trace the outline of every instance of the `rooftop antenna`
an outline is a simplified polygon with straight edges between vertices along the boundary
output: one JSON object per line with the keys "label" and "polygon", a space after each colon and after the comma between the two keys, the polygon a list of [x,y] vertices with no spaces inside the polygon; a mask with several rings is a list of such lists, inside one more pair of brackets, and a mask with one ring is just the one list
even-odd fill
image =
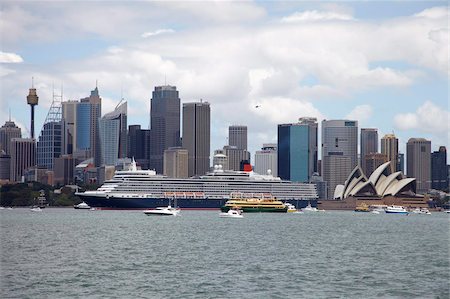
{"label": "rooftop antenna", "polygon": [[34,88],[34,77],[32,75],[32,88]]}
{"label": "rooftop antenna", "polygon": [[98,79],[96,79],[96,88],[98,88]]}
{"label": "rooftop antenna", "polygon": [[11,121],[11,108],[9,108],[9,121]]}

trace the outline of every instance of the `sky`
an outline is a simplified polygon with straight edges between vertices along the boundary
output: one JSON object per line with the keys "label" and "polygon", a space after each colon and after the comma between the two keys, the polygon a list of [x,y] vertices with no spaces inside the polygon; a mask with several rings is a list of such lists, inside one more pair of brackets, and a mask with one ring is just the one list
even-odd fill
{"label": "sky", "polygon": [[0,6],[0,125],[11,117],[21,128],[24,136],[29,136],[30,108],[25,104],[32,77],[40,100],[36,110],[35,133],[38,137],[54,95],[63,93],[63,100],[77,100],[88,96],[97,83],[102,100],[102,114],[110,113],[123,97],[128,103],[128,125],[137,124],[148,129],[151,94],[155,86],[167,84],[177,86],[182,103],[203,100],[211,103],[211,152],[227,145],[228,125],[247,125],[249,150],[253,153],[265,143],[277,142],[277,124],[296,123],[299,117],[317,117],[320,123],[323,119],[350,119],[358,121],[359,128],[378,128],[379,138],[388,133],[394,133],[399,139],[400,152],[406,152],[406,142],[412,137],[432,140],[432,152],[442,145],[450,149],[449,74],[449,9],[447,1],[285,1],[41,1],[1,1]]}

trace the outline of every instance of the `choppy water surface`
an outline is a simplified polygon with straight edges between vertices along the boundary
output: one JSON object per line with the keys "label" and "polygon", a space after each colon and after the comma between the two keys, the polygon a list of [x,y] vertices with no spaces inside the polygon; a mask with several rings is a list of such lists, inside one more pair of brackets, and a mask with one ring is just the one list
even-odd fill
{"label": "choppy water surface", "polygon": [[1,282],[0,297],[5,298],[278,298],[368,298],[372,297],[391,298],[449,298],[449,215],[442,213],[410,216],[345,212],[333,212],[302,214],[246,214],[244,219],[222,219],[213,211],[183,211],[181,217],[149,217],[138,211],[90,211],[46,208],[41,214],[26,209],[0,210],[1,236]]}

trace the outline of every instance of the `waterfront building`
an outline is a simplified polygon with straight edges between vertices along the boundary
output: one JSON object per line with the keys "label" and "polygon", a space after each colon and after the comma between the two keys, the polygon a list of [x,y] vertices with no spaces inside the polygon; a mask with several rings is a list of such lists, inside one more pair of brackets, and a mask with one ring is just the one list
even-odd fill
{"label": "waterfront building", "polygon": [[247,140],[248,142],[247,135],[247,126],[241,125],[231,125],[233,126],[229,126],[229,146],[234,146],[239,149],[242,149],[247,150]]}
{"label": "waterfront building", "polygon": [[163,155],[165,150],[171,147],[175,147],[180,146],[180,102],[179,93],[175,86],[166,85],[164,86],[156,86],[152,94],[150,118],[151,118],[151,129],[150,168],[155,169],[157,173],[163,173]]}
{"label": "waterfront building", "polygon": [[10,180],[13,182],[21,182],[25,172],[28,168],[36,166],[36,143],[35,139],[29,138],[12,138],[10,148],[11,152],[10,175]]}
{"label": "waterfront building", "polygon": [[7,154],[6,153],[4,150],[0,150],[0,181],[9,181],[10,179],[10,170],[11,160],[11,156]]}
{"label": "waterfront building", "polygon": [[410,138],[407,143],[407,150],[406,154],[407,158],[407,176],[411,178],[416,178],[417,188],[417,193],[423,193],[427,192],[431,187],[431,141],[427,140],[423,138]]}
{"label": "waterfront building", "polygon": [[438,190],[448,190],[448,186],[449,184],[448,180],[447,159],[446,146],[440,146],[438,151],[431,152],[431,188]]}
{"label": "waterfront building", "polygon": [[398,138],[393,134],[386,134],[381,140],[381,153],[386,155],[389,162],[390,160],[391,164],[391,172],[394,172],[398,171],[397,163],[398,159]]}
{"label": "waterfront building", "polygon": [[73,183],[74,179],[74,170],[75,162],[72,156],[73,155],[61,155],[60,157],[56,158],[55,159],[54,166],[55,164],[54,171],[54,184],[57,185],[67,185]]}
{"label": "waterfront building", "polygon": [[127,147],[128,152],[127,157],[134,158],[137,163],[141,166],[141,169],[149,169],[150,149],[150,129],[141,129],[141,125],[130,125],[128,128],[128,149]]}
{"label": "waterfront building", "polygon": [[221,166],[219,167],[223,170],[228,170],[228,157],[226,156],[226,152],[224,149],[214,150],[213,163],[213,168],[216,166]]}
{"label": "waterfront building", "polygon": [[48,170],[54,170],[54,159],[64,154],[65,142],[65,124],[62,118],[62,108],[61,104],[62,96],[53,95],[53,100],[41,131],[37,145],[37,166],[42,167]]}
{"label": "waterfront building", "polygon": [[254,172],[261,174],[266,174],[270,172],[274,177],[278,176],[278,169],[277,165],[278,161],[277,162],[278,157],[277,152],[277,144],[273,143],[263,144],[261,150],[255,152],[255,161]]}
{"label": "waterfront building", "polygon": [[169,177],[174,178],[189,178],[188,168],[189,170],[188,163],[189,157],[188,150],[180,147],[173,147],[164,151],[164,169],[163,174]]}
{"label": "waterfront building", "polygon": [[10,121],[6,121],[4,125],[0,128],[0,153],[2,150],[6,153],[4,154],[9,154],[10,150],[9,149],[12,137],[13,138],[20,138],[22,137],[21,132],[21,130],[13,121],[9,120]]}
{"label": "waterfront building", "polygon": [[300,118],[298,123],[290,124],[284,124],[278,125],[278,145],[277,143],[278,156],[277,160],[278,174],[282,179],[301,182],[308,182],[313,173],[317,171],[317,120],[314,118]]}
{"label": "waterfront building", "polygon": [[[378,130],[375,128],[361,128],[360,151],[360,164],[362,168],[366,174],[368,173],[365,162],[366,160],[366,156],[373,153],[378,153]],[[372,171],[374,170],[373,168]]]}
{"label": "waterfront building", "polygon": [[354,167],[357,166],[358,123],[357,121],[347,120],[322,120],[322,175],[325,182],[327,182],[327,192],[328,198],[332,198],[336,185],[343,184]]}
{"label": "waterfront building", "polygon": [[66,141],[66,145],[64,149],[64,154],[72,154],[77,148],[77,108],[80,102],[76,101],[62,101],[62,118],[64,122],[65,130],[65,134],[64,138]]}
{"label": "waterfront building", "polygon": [[369,176],[381,165],[387,162],[387,157],[385,154],[377,153],[371,153],[366,155],[363,163],[364,167],[363,170],[366,175]]}
{"label": "waterfront building", "polygon": [[99,121],[100,151],[100,165],[115,165],[119,158],[125,158],[127,153],[127,101],[117,105],[114,111],[104,115]]}
{"label": "waterfront building", "polygon": [[241,168],[241,162],[244,161],[250,162],[250,155],[248,151],[244,149],[240,149],[235,146],[224,146],[223,149],[228,159],[228,170],[232,170],[239,171]]}
{"label": "waterfront building", "polygon": [[200,102],[186,103],[183,104],[183,122],[182,147],[188,151],[188,176],[203,175],[209,171],[210,165],[210,103],[201,101]]}

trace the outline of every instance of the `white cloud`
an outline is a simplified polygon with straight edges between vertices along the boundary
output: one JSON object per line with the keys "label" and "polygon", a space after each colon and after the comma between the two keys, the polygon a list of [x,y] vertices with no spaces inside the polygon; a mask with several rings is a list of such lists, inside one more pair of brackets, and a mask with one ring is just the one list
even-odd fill
{"label": "white cloud", "polygon": [[4,52],[0,51],[0,63],[21,63],[23,62],[23,58],[20,55],[13,53]]}
{"label": "white cloud", "polygon": [[449,111],[442,108],[436,105],[430,101],[426,101],[424,104],[417,108],[416,112],[412,113],[405,113],[397,114],[394,119],[394,123],[397,129],[402,130],[416,130],[420,132],[431,133],[438,133],[436,134],[446,133],[450,131],[450,115]]}
{"label": "white cloud", "polygon": [[359,105],[354,108],[350,113],[345,116],[346,119],[357,120],[359,121],[360,126],[370,119],[372,116],[373,109],[370,105],[364,104],[366,105]]}
{"label": "white cloud", "polygon": [[146,32],[141,35],[144,38],[146,38],[162,34],[169,33],[174,33],[175,31],[171,29],[159,29],[155,31]]}
{"label": "white cloud", "polygon": [[309,10],[311,11],[296,12],[288,16],[282,18],[281,21],[289,23],[290,22],[296,22],[317,21],[327,21],[334,20],[345,21],[354,20],[353,16],[349,14],[341,12],[325,11]]}

